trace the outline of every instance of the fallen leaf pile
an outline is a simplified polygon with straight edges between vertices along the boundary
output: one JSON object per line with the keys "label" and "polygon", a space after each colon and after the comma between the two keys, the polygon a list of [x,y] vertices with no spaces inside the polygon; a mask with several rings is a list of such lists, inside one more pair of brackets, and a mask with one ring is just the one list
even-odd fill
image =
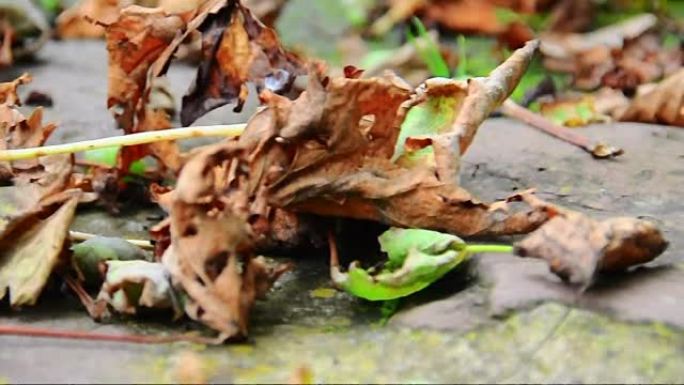
{"label": "fallen leaf pile", "polygon": [[[535,230],[557,215],[559,209],[525,192],[491,204],[481,203],[457,184],[460,155],[467,150],[480,124],[498,104],[507,98],[536,50],[537,42],[532,42],[516,52],[487,78],[473,78],[467,84],[453,80],[433,79],[414,92],[400,79],[390,75],[368,79],[327,77],[314,68],[309,74],[309,86],[294,101],[265,89],[259,97],[268,106],[251,117],[243,136],[198,151],[182,169],[169,206],[171,221],[171,244],[164,254],[164,262],[193,302],[187,313],[229,337],[246,333],[246,315],[257,293],[254,288],[261,276],[266,288],[273,277],[252,261],[255,248],[270,230],[270,219],[277,208],[292,212],[377,221],[393,226],[436,230],[462,236],[520,234]],[[413,126],[441,101],[456,111],[451,117],[423,130]],[[411,162],[393,162],[408,154],[422,151],[421,156],[413,156]],[[419,118],[407,119],[417,107]],[[654,250],[653,258],[662,250]]]}
{"label": "fallen leaf pile", "polygon": [[681,66],[684,57],[680,48],[664,49],[660,38],[651,31],[655,28],[657,20],[654,15],[646,14],[623,21],[624,22],[583,34],[566,34],[548,33],[542,36],[542,51],[545,56],[545,65],[549,70],[573,73],[574,85],[580,89],[589,90],[604,86],[625,90],[635,90],[638,85],[654,81],[670,74]]}
{"label": "fallen leaf pile", "polygon": [[[551,26],[540,42],[548,66],[573,73],[576,85],[615,87],[625,99],[610,110],[621,119],[683,124],[682,72],[670,64],[682,57],[653,48],[653,16],[645,16],[612,28],[581,34],[589,20],[564,20],[564,15],[585,14],[591,2],[483,1],[390,1],[386,13],[368,28],[378,35],[416,14],[449,30],[479,32],[497,36],[515,51],[486,77],[471,77],[467,81],[436,77],[413,87],[394,73],[346,67],[343,76],[335,76],[319,61],[307,62],[283,47],[275,31],[260,22],[244,4],[236,0],[134,2],[110,0],[84,0],[60,16],[57,30],[62,37],[105,37],[109,56],[107,105],[124,134],[170,129],[173,109],[163,78],[184,43],[194,40],[201,44],[196,76],[183,98],[179,119],[186,126],[218,107],[231,104],[237,112],[244,106],[251,84],[256,88],[261,105],[240,136],[182,153],[173,141],[121,148],[117,167],[104,167],[85,176],[75,173],[72,156],[55,156],[0,164],[0,299],[9,292],[11,306],[33,305],[54,271],[72,288],[95,319],[105,319],[114,313],[135,314],[146,307],[171,311],[176,318],[184,314],[219,333],[218,341],[247,337],[251,307],[291,265],[269,261],[259,254],[268,248],[300,244],[307,237],[320,237],[330,229],[325,217],[372,221],[394,227],[380,239],[390,261],[380,270],[353,268],[345,274],[332,264],[333,279],[342,287],[362,288],[359,296],[377,300],[394,299],[424,288],[464,260],[462,237],[529,234],[515,246],[518,255],[546,260],[555,275],[586,288],[599,272],[623,269],[655,259],[668,245],[653,223],[620,217],[600,222],[538,199],[530,189],[491,203],[482,202],[458,184],[461,159],[471,145],[480,125],[511,96],[540,46],[521,16],[554,6]],[[169,215],[151,230],[155,259],[128,243],[100,236],[70,248],[68,230],[78,203],[106,197],[107,185],[119,183],[132,164],[150,154],[160,162],[159,174],[175,181],[175,186],[151,184],[150,196]],[[40,107],[27,119],[18,111],[17,87],[31,80],[26,74],[13,82],[0,84],[0,150],[42,146],[56,126],[42,124]],[[602,117],[592,97],[542,104],[542,111],[566,125],[582,125]],[[671,74],[667,79],[629,101],[621,92]],[[258,14],[276,17],[283,2],[248,2],[265,7]],[[307,76],[306,89],[293,87],[298,76]],[[501,17],[502,7],[519,16]],[[93,299],[87,290],[97,286],[100,292]]]}

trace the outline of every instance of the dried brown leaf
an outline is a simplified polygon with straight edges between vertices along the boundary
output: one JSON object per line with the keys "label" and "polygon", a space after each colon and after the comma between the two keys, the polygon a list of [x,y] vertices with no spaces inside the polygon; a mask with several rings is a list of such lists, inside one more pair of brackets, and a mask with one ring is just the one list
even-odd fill
{"label": "dried brown leaf", "polygon": [[222,338],[246,337],[249,313],[256,298],[267,290],[271,284],[285,269],[277,267],[271,267],[254,257],[254,245],[256,234],[268,213],[268,209],[259,193],[251,195],[245,182],[247,168],[243,165],[229,166],[226,161],[233,159],[239,163],[242,148],[234,142],[227,142],[202,149],[183,167],[173,197],[170,226],[172,244],[166,251],[162,259],[176,281],[190,297],[184,309],[191,318],[202,322],[220,332]]}
{"label": "dried brown leaf", "polygon": [[[311,75],[309,88],[294,102],[267,92],[261,95],[269,107],[253,116],[240,140],[253,155],[250,177],[256,185],[265,184],[268,189],[268,201],[272,206],[322,215],[374,220],[397,226],[435,229],[461,235],[506,234],[529,232],[547,219],[550,205],[531,206],[518,196],[492,206],[480,202],[455,184],[453,163],[447,162],[450,175],[445,178],[431,166],[405,168],[391,162],[400,126],[407,108],[421,100],[413,99],[405,84],[392,77],[365,79],[336,78],[327,80]],[[455,145],[446,147],[444,152],[452,162],[467,148],[478,126],[498,104],[506,98],[517,82],[535,49],[535,43],[530,43],[494,72],[490,78],[480,78],[470,82],[468,93],[450,130],[445,134]],[[511,201],[523,201],[515,205]]]}
{"label": "dried brown leaf", "polygon": [[60,14],[56,21],[56,34],[62,38],[98,38],[103,37],[105,32],[102,26],[92,21],[95,20],[104,23],[108,23],[115,20],[121,8],[119,0],[82,0]]}
{"label": "dried brown leaf", "polygon": [[17,93],[19,86],[32,82],[31,74],[25,73],[13,81],[9,82],[0,83],[0,103],[9,105],[13,105],[20,106],[21,102],[19,97]]}
{"label": "dried brown leaf", "polygon": [[[107,105],[113,113],[120,127],[127,133],[166,129],[172,127],[166,109],[162,105],[157,108],[149,104],[152,85],[150,78],[150,69],[178,34],[186,26],[182,16],[168,14],[160,8],[147,8],[132,6],[123,9],[117,20],[106,26],[106,34],[109,57],[109,88]],[[178,171],[182,163],[179,149],[174,142],[163,142],[154,144],[123,148],[119,162],[120,169],[127,169],[132,162],[149,154],[154,155],[165,166],[174,171]]]}
{"label": "dried brown leaf", "polygon": [[0,300],[9,292],[11,306],[32,305],[36,302],[51,273],[60,261],[60,256],[68,236],[68,229],[74,215],[79,198],[77,190],[75,194],[45,219],[40,219],[36,216],[24,221],[22,225],[0,240]]}
{"label": "dried brown leaf", "polygon": [[548,263],[551,271],[567,282],[579,285],[585,288],[591,284],[598,272],[618,271],[653,260],[665,250],[667,243],[661,233],[653,223],[632,218],[612,218],[599,222],[579,213],[566,211],[556,216],[516,245],[516,255],[542,259]]}
{"label": "dried brown leaf", "polygon": [[684,69],[680,69],[678,72],[665,79],[650,91],[636,96],[631,102],[628,109],[618,118],[623,121],[633,121],[673,125],[684,127]]}
{"label": "dried brown leaf", "polygon": [[184,96],[180,122],[184,125],[189,125],[201,116],[214,109],[224,105],[237,102],[234,111],[240,111],[246,99],[248,91],[246,82],[254,82],[258,90],[267,89],[277,93],[286,92],[296,76],[305,73],[303,63],[294,55],[284,50],[274,30],[265,26],[253,16],[251,12],[237,1],[225,1],[214,1],[220,8],[207,9],[208,15],[200,14],[202,21],[197,29],[202,32],[202,60],[195,80],[188,94]]}

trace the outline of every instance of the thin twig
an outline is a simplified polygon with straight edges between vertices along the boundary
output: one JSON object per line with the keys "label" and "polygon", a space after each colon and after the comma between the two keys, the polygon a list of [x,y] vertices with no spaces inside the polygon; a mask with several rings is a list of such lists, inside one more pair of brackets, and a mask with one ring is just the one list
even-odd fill
{"label": "thin twig", "polygon": [[594,157],[600,159],[618,156],[624,153],[622,149],[595,142],[567,128],[554,123],[544,117],[529,110],[517,104],[509,98],[502,105],[501,112],[505,115],[522,121],[550,135],[579,147],[590,153]]}
{"label": "thin twig", "polygon": [[[97,234],[93,234],[89,233],[74,231],[69,231],[69,236],[70,240],[80,242],[88,240],[98,236]],[[132,239],[123,239],[132,244],[141,248],[150,250],[154,249],[154,245],[150,241],[146,240]]]}
{"label": "thin twig", "polygon": [[49,155],[68,154],[84,151],[117,146],[130,146],[150,143],[162,141],[167,141],[200,137],[209,137],[213,136],[224,137],[233,137],[241,135],[245,128],[246,124],[233,124],[227,125],[185,127],[179,128],[144,132],[126,135],[63,144],[30,148],[6,150],[0,151],[0,161],[10,161],[36,158]]}
{"label": "thin twig", "polygon": [[193,335],[182,334],[165,336],[133,334],[113,334],[71,330],[61,330],[21,325],[0,325],[0,335],[9,335],[35,337],[90,340],[91,341],[107,341],[125,343],[154,344],[180,342],[188,342],[206,344],[215,344],[220,341],[217,339],[209,338]]}
{"label": "thin twig", "polygon": [[105,302],[93,300],[79,281],[67,275],[63,276],[64,281],[77,296],[93,320],[101,320],[107,313],[106,303]]}

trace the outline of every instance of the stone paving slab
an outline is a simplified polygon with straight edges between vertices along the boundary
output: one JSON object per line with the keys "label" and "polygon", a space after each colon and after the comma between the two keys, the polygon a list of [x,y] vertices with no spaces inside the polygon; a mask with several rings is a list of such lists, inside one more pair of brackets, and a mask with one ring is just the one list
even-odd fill
{"label": "stone paving slab", "polygon": [[[505,119],[490,119],[484,124],[464,162],[463,184],[484,199],[498,199],[517,189],[536,187],[543,198],[587,213],[598,218],[619,215],[637,216],[657,221],[672,244],[665,254],[648,268],[623,277],[605,280],[579,300],[538,262],[506,256],[484,255],[414,298],[406,300],[404,310],[383,327],[378,306],[338,293],[329,298],[316,297],[313,290],[330,285],[327,275],[327,256],[316,255],[295,259],[295,271],[287,274],[255,309],[250,341],[239,345],[204,348],[190,344],[140,345],[0,336],[0,382],[172,382],[171,370],[180,352],[194,351],[209,365],[208,376],[213,382],[285,382],[299,365],[311,367],[317,382],[674,382],[683,379],[684,334],[675,325],[682,325],[682,272],[678,264],[684,261],[684,209],[679,199],[684,186],[684,130],[650,125],[621,123],[578,129],[582,133],[625,148],[627,154],[615,160],[597,161],[580,150],[549,137],[521,123]],[[62,123],[51,140],[57,142],[101,137],[118,133],[106,108],[106,53],[102,41],[66,42],[50,42],[40,54],[40,61],[0,73],[0,80],[8,80],[26,69],[36,78],[24,93],[34,89],[51,93],[56,107],[45,110],[47,118]],[[74,299],[57,294],[43,299],[38,307],[15,312],[0,307],[0,323],[107,332],[165,333],[187,329],[188,323],[173,324],[162,318],[137,320],[129,319],[102,325],[90,320]],[[73,228],[111,235],[144,236],[155,212],[146,210],[111,219],[90,210],[81,210]],[[245,122],[254,106],[253,101],[240,116],[232,113],[230,107],[220,109],[201,119],[198,124]],[[171,84],[177,95],[183,93],[195,73],[190,67],[180,65],[171,69]]]}

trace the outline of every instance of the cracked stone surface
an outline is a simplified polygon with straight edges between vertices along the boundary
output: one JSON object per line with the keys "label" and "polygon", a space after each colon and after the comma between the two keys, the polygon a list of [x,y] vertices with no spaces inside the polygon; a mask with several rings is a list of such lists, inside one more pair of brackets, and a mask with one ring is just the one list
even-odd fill
{"label": "cracked stone surface", "polygon": [[[675,382],[684,377],[682,362],[684,347],[684,279],[681,265],[684,261],[684,206],[679,201],[684,185],[684,130],[643,124],[613,124],[577,129],[582,133],[624,148],[627,154],[615,160],[597,161],[580,150],[549,137],[524,124],[506,119],[490,119],[484,124],[464,162],[461,182],[484,199],[502,198],[513,190],[535,187],[543,198],[599,218],[620,215],[638,216],[656,221],[672,244],[663,256],[648,266],[623,276],[604,277],[581,298],[551,275],[543,263],[504,255],[482,255],[423,292],[404,301],[403,310],[382,327],[380,306],[352,298],[344,293],[321,297],[315,289],[330,287],[325,255],[297,256],[295,270],[282,278],[266,300],[257,303],[249,342],[212,348],[188,344],[145,345],[0,336],[0,382],[24,383],[125,382],[172,382],[175,362],[181,353],[193,350],[205,364],[210,382],[286,382],[297,367],[308,366],[317,382],[413,382],[417,383],[474,382]],[[0,80],[7,81],[23,71],[31,71],[35,80],[22,91],[38,90],[50,93],[56,105],[46,110],[46,118],[61,123],[50,142],[63,142],[119,134],[106,108],[106,51],[101,41],[51,42],[39,53],[39,61],[0,73]],[[35,307],[13,312],[0,305],[0,323],[115,333],[170,333],[187,330],[188,322],[172,323],[162,316],[140,319],[123,318],[105,325],[91,321],[75,299],[56,288]],[[145,237],[147,229],[158,220],[159,211],[146,209],[112,217],[93,209],[81,210],[72,228],[112,236]],[[246,121],[254,107],[254,94],[247,108],[237,116],[228,105],[197,121],[197,125]],[[169,75],[174,93],[181,95],[195,74],[192,68],[176,64]]]}

